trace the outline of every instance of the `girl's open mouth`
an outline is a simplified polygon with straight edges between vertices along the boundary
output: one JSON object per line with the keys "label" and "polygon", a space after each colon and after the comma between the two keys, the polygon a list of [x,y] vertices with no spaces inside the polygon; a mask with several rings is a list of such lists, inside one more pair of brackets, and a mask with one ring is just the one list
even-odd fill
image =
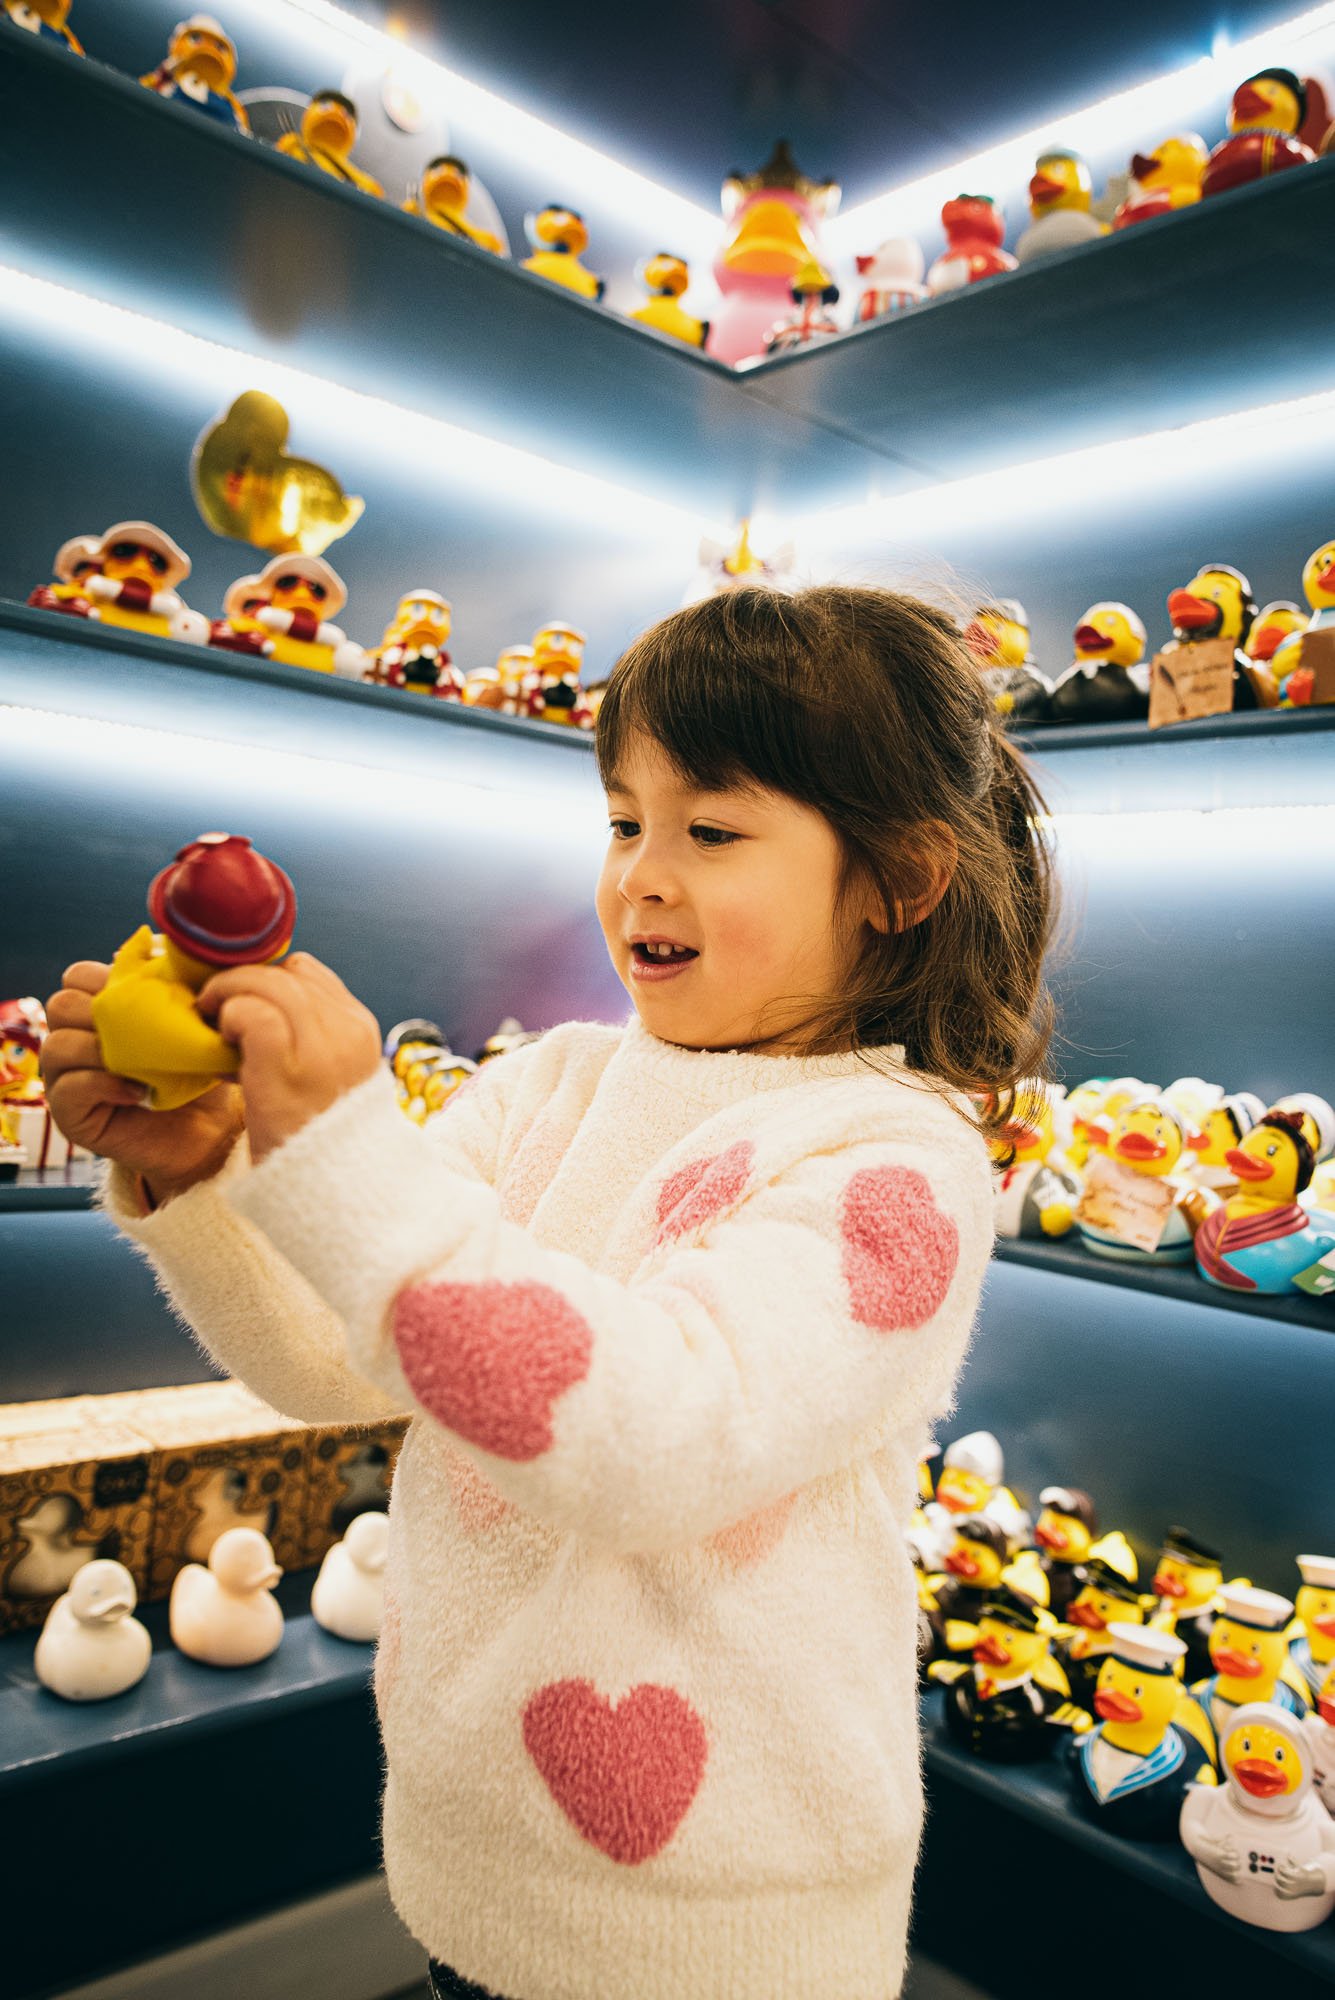
{"label": "girl's open mouth", "polygon": [[691,948],[664,941],[639,941],[632,945],[632,975],[638,981],[657,982],[677,976],[700,955]]}

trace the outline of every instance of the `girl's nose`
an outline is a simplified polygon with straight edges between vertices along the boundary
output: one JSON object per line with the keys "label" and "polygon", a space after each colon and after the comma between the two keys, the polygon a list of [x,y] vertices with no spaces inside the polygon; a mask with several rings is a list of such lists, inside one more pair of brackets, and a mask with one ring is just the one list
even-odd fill
{"label": "girl's nose", "polygon": [[663,858],[654,854],[644,843],[622,871],[618,887],[622,898],[631,904],[652,903],[671,904],[678,900],[678,893],[669,868]]}

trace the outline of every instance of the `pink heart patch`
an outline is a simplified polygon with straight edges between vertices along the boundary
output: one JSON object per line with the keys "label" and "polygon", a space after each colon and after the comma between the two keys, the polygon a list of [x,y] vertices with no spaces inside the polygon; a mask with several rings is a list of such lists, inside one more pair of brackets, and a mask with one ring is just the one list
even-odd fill
{"label": "pink heart patch", "polygon": [[752,1566],[764,1559],[782,1540],[798,1496],[794,1491],[711,1536],[706,1545],[739,1569]]}
{"label": "pink heart patch", "polygon": [[748,1184],[754,1164],[754,1145],[749,1141],[738,1141],[719,1154],[688,1163],[667,1179],[660,1189],[657,1203],[658,1243],[691,1233],[737,1202]]}
{"label": "pink heart patch", "polygon": [[466,1532],[475,1537],[485,1536],[490,1529],[519,1510],[495,1488],[460,1451],[448,1450],[445,1461],[446,1474],[459,1519]]}
{"label": "pink heart patch", "polygon": [[424,1283],[408,1287],[395,1299],[391,1326],[405,1377],[416,1400],[436,1419],[484,1450],[518,1463],[534,1459],[551,1447],[553,1404],[589,1372],[594,1336],[586,1321],[558,1291],[539,1282],[486,1280],[470,1283]]}
{"label": "pink heart patch", "polygon": [[703,1778],[708,1748],[704,1724],[689,1702],[669,1687],[641,1683],[614,1704],[585,1679],[549,1683],[530,1697],[523,1712],[523,1742],[553,1798],[579,1834],[613,1861],[634,1866],[658,1854],[672,1838],[692,1803]]}
{"label": "pink heart patch", "polygon": [[861,1170],[851,1178],[842,1200],[843,1274],[850,1293],[853,1315],[859,1321],[880,1331],[917,1329],[931,1319],[946,1297],[958,1261],[958,1232],[954,1221],[937,1209],[928,1180],[916,1170],[890,1166]]}

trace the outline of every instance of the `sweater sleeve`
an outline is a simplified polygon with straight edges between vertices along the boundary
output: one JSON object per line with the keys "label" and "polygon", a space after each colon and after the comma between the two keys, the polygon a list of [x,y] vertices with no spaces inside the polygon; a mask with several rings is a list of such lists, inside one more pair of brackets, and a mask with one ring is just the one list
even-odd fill
{"label": "sweater sleeve", "polygon": [[[906,1118],[902,1136],[867,1135],[860,1120],[767,1167],[748,1140],[726,1149],[705,1171],[667,1179],[648,1223],[644,1253],[627,1283],[600,1273],[504,1219],[496,1195],[431,1157],[421,1134],[400,1117],[382,1080],[373,1079],[334,1104],[228,1192],[232,1204],[261,1228],[340,1315],[358,1371],[453,1435],[505,1497],[554,1526],[625,1553],[657,1553],[698,1541],[848,1462],[880,1428],[920,1426],[947,1404],[968,1337],[991,1240],[990,1186],[982,1141],[944,1110],[929,1140]],[[374,1176],[355,1174],[357,1157],[375,1161]]]}

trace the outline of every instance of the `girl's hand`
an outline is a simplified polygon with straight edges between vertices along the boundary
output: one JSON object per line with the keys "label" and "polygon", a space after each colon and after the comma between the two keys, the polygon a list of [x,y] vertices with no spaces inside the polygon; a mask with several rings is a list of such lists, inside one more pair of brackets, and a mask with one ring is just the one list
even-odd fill
{"label": "girl's hand", "polygon": [[328,967],[307,953],[297,953],[278,964],[232,968],[211,976],[197,997],[200,1013],[214,1020],[219,1032],[239,1049],[240,1080],[252,1161],[256,1164],[342,1095],[373,1075],[381,1065],[382,1037],[376,1020]]}
{"label": "girl's hand", "polygon": [[92,998],[105,985],[109,969],[104,962],[79,961],[65,970],[61,989],[45,1003],[50,1031],[42,1047],[40,1065],[52,1118],[72,1144],[78,1144],[143,1176],[151,1202],[158,1203],[219,1171],[244,1126],[241,1092],[233,1082],[222,1082],[185,1106],[164,1113],[147,1110],[143,1085],[111,1074],[104,1066],[92,1014]]}

